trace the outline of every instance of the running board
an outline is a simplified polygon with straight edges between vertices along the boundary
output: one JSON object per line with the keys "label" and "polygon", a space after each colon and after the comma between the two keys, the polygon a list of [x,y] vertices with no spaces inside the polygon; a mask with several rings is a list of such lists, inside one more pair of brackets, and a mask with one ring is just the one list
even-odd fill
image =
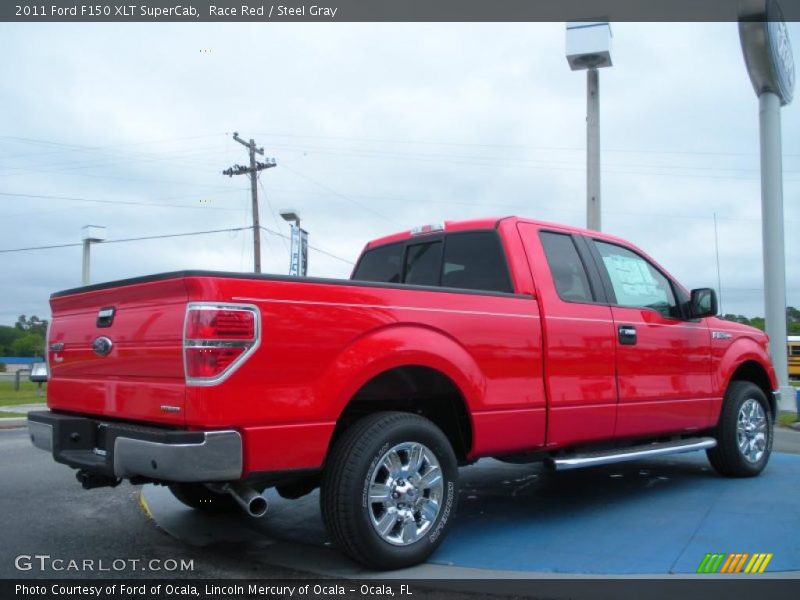
{"label": "running board", "polygon": [[550,458],[549,462],[554,469],[560,471],[615,463],[670,454],[684,453],[716,447],[717,442],[714,438],[705,437],[669,442],[655,443],[619,449],[606,450],[573,455],[561,458]]}

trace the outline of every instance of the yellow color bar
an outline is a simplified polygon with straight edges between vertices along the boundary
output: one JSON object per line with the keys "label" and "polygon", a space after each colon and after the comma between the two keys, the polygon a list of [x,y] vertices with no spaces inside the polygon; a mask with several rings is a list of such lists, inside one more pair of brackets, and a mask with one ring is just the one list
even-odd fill
{"label": "yellow color bar", "polygon": [[766,555],[765,559],[760,566],[759,573],[763,573],[765,570],[770,561],[774,554],[770,553]]}
{"label": "yellow color bar", "polygon": [[758,553],[752,555],[752,557],[750,561],[744,571],[744,573],[749,573],[753,572],[753,568],[754,568],[756,563],[760,560],[763,555]]}

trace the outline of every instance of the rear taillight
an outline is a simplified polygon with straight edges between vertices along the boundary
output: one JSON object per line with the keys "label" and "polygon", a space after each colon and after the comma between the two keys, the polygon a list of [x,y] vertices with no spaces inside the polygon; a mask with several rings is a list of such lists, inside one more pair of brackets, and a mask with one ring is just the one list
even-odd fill
{"label": "rear taillight", "polygon": [[230,375],[257,347],[260,335],[259,313],[257,307],[251,305],[190,303],[187,308],[184,330],[184,359],[186,380],[188,384],[199,385],[213,385],[220,382]]}

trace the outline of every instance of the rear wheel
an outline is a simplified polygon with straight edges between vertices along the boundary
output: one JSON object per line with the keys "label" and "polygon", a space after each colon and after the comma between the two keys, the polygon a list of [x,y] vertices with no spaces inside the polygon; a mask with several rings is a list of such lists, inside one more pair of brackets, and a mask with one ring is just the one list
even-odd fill
{"label": "rear wheel", "polygon": [[342,551],[361,564],[374,569],[394,569],[410,566],[424,561],[440,544],[453,518],[456,506],[458,470],[456,458],[448,439],[437,426],[427,419],[408,413],[388,412],[369,416],[354,424],[333,446],[324,471],[320,498],[324,521],[333,540]]}
{"label": "rear wheel", "polygon": [[773,427],[772,414],[763,390],[751,382],[735,381],[730,384],[726,394],[719,422],[716,430],[717,446],[707,451],[707,455],[711,464],[720,474],[733,477],[749,477],[758,475],[765,467],[771,453],[773,441]]}
{"label": "rear wheel", "polygon": [[228,512],[236,510],[238,506],[232,496],[223,492],[217,492],[200,483],[174,483],[169,485],[169,489],[176,498],[184,504],[192,508],[208,512]]}

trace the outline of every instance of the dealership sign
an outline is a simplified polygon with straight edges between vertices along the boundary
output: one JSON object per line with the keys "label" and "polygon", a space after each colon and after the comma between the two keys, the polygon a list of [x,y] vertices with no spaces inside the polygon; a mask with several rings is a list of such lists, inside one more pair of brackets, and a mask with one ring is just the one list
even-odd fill
{"label": "dealership sign", "polygon": [[757,96],[767,92],[776,94],[784,106],[792,101],[795,82],[795,72],[793,55],[787,28],[781,8],[776,0],[749,0],[742,3],[742,11],[739,22],[740,34],[744,56],[750,78]]}

